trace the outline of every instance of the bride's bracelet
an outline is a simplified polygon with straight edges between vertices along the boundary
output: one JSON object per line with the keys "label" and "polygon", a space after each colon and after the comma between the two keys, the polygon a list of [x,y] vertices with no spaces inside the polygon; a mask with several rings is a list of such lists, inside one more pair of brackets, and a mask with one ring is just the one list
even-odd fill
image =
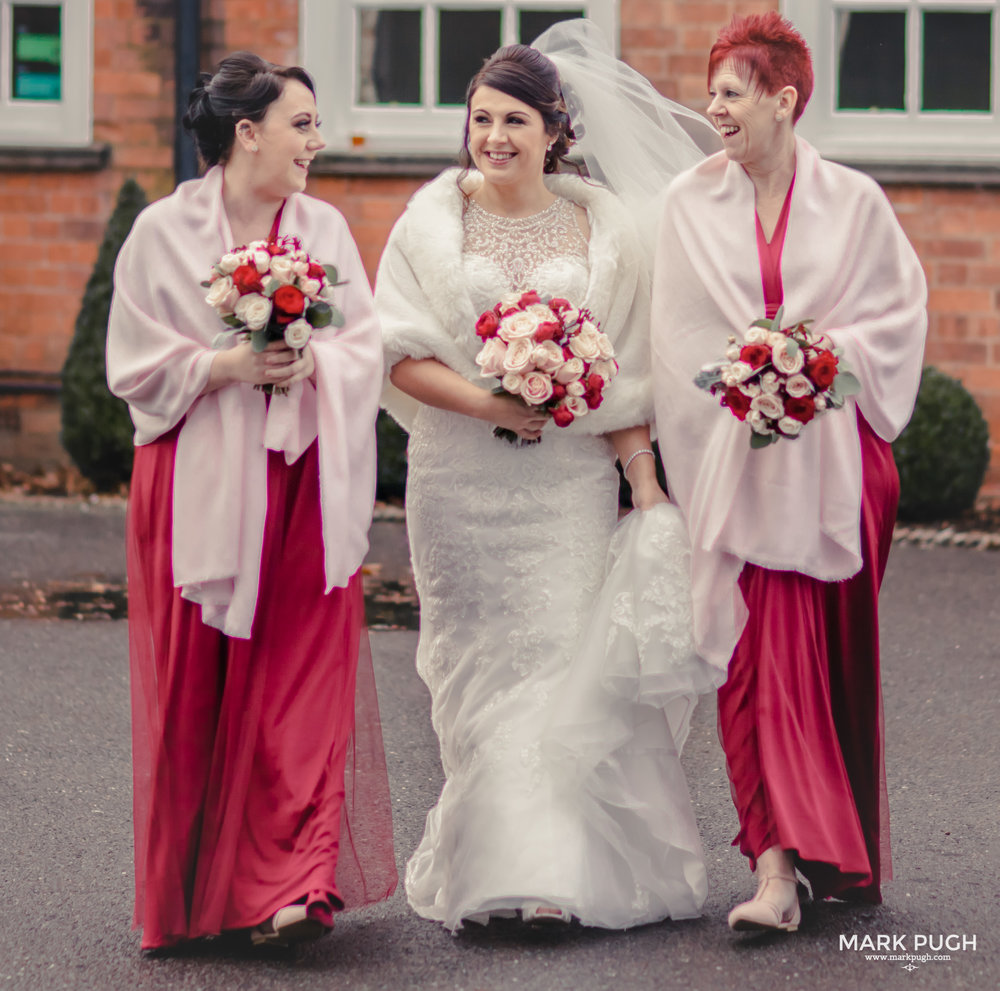
{"label": "bride's bracelet", "polygon": [[640,455],[645,454],[655,457],[655,452],[649,448],[643,448],[635,451],[626,459],[622,467],[622,471],[627,481],[627,472],[630,465],[634,459]]}

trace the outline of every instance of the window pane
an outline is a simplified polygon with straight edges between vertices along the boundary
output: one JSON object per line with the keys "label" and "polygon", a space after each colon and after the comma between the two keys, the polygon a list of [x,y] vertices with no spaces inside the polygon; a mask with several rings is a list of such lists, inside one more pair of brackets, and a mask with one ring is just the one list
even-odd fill
{"label": "window pane", "polygon": [[469,81],[482,66],[484,60],[500,47],[501,11],[497,9],[468,11],[458,10],[439,10],[439,62],[437,103],[442,104],[464,104],[466,89]]}
{"label": "window pane", "polygon": [[12,61],[12,94],[14,99],[56,101],[61,99],[61,5],[13,5],[12,12],[13,56]]}
{"label": "window pane", "polygon": [[989,111],[991,107],[991,42],[992,30],[991,13],[957,13],[925,12],[924,17],[924,49],[922,110]]}
{"label": "window pane", "polygon": [[419,104],[421,100],[421,54],[422,48],[421,11],[415,10],[361,9],[358,13],[359,41],[358,45],[359,69],[357,100],[362,105],[393,104]]}
{"label": "window pane", "polygon": [[841,110],[874,109],[905,110],[906,38],[906,12],[842,12],[838,19],[838,35],[840,43],[838,58],[838,89],[837,108]]}
{"label": "window pane", "polygon": [[547,28],[560,21],[584,17],[584,10],[545,11],[533,10],[520,10],[519,15],[519,31],[518,36],[521,43],[531,45]]}

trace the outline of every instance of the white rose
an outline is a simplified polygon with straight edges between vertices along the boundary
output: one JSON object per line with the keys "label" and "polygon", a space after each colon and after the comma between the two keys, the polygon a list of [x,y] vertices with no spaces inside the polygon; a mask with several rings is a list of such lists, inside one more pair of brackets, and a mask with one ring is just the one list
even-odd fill
{"label": "white rose", "polygon": [[[760,327],[750,327],[744,335],[744,339],[747,344],[756,344],[768,342],[768,332],[766,328]],[[734,346],[739,350],[739,343]]]}
{"label": "white rose", "polygon": [[586,389],[582,382],[578,378],[578,380],[571,382],[566,385],[566,393],[571,396],[581,397],[585,395]]}
{"label": "white rose", "polygon": [[512,307],[519,308],[520,297],[520,293],[508,293],[501,296],[499,303],[501,312]]}
{"label": "white rose", "polygon": [[762,394],[761,386],[755,382],[745,382],[738,385],[739,391],[750,398],[754,398]]}
{"label": "white rose", "polygon": [[614,348],[608,336],[602,332],[598,332],[598,347],[601,359],[605,360],[612,359],[615,354]]}
{"label": "white rose", "polygon": [[724,386],[728,388],[737,386],[741,383],[731,365],[723,367],[720,371],[720,380]]}
{"label": "white rose", "polygon": [[801,422],[791,417],[785,416],[778,420],[777,426],[778,430],[785,435],[793,437],[798,435],[803,426]]}
{"label": "white rose", "polygon": [[251,252],[249,263],[254,265],[260,274],[267,272],[271,263],[271,254],[264,248],[259,248]]}
{"label": "white rose", "polygon": [[226,274],[230,274],[243,263],[243,258],[241,254],[234,252],[229,252],[224,254],[218,263],[218,267]]}
{"label": "white rose", "polygon": [[507,392],[513,395],[520,395],[523,384],[524,378],[521,374],[513,372],[508,372],[501,378],[501,386]]}
{"label": "white rose", "polygon": [[517,339],[530,338],[540,323],[537,316],[526,311],[520,311],[501,319],[498,331],[499,336],[509,342]]}
{"label": "white rose", "polygon": [[768,332],[766,336],[766,343],[773,349],[788,340],[788,336],[778,330],[773,332]]}
{"label": "white rose", "polygon": [[601,357],[598,336],[592,324],[584,324],[583,329],[569,339],[568,346],[572,353],[585,361],[594,361]]}
{"label": "white rose", "polygon": [[751,409],[770,419],[775,420],[780,419],[784,414],[784,406],[781,400],[775,395],[763,392],[751,401]]}
{"label": "white rose", "polygon": [[532,314],[537,317],[540,322],[545,322],[553,320],[554,316],[549,306],[543,303],[536,303],[528,306],[525,311]]}
{"label": "white rose", "polygon": [[[296,276],[303,278],[308,275],[309,265],[307,261],[296,257],[293,266],[293,271]],[[300,252],[296,252],[296,256],[302,253]]]}
{"label": "white rose", "polygon": [[503,359],[503,369],[507,372],[523,373],[532,367],[532,357],[535,345],[529,338],[518,337],[510,342]]}
{"label": "white rose", "polygon": [[276,255],[271,258],[270,265],[270,274],[283,284],[292,284],[295,275],[294,268],[294,262],[286,255]]}
{"label": "white rose", "polygon": [[785,384],[785,389],[789,396],[798,397],[809,395],[814,391],[813,386],[809,379],[805,375],[797,374],[791,376]]}
{"label": "white rose", "polygon": [[266,326],[270,318],[272,308],[272,304],[270,300],[258,293],[242,295],[235,305],[235,316],[251,330],[261,330]]}
{"label": "white rose", "polygon": [[767,418],[763,414],[756,410],[751,410],[748,414],[746,420],[754,432],[765,435],[773,433],[773,431],[768,424]]}
{"label": "white rose", "polygon": [[206,302],[218,310],[223,311],[228,311],[232,308],[226,304],[228,298],[235,288],[232,278],[227,275],[219,278],[213,282],[206,295]]}
{"label": "white rose", "polygon": [[780,387],[780,381],[776,373],[772,371],[768,371],[763,374],[759,380],[763,392],[770,394],[776,394]]}
{"label": "white rose", "polygon": [[827,401],[824,395],[817,395],[814,400],[815,409],[817,413],[827,409]]}
{"label": "white rose", "polygon": [[[776,370],[790,376],[798,373],[804,368],[804,359],[801,348],[784,338],[782,342],[772,348],[772,364]],[[792,343],[793,351],[789,351],[789,343]]]}
{"label": "white rose", "polygon": [[545,341],[536,345],[532,354],[532,361],[536,368],[550,374],[557,372],[562,366],[565,360],[562,349],[552,341]]}
{"label": "white rose", "polygon": [[578,356],[565,361],[562,367],[557,371],[555,376],[557,381],[563,384],[567,384],[580,378],[586,369],[584,363]]}
{"label": "white rose", "polygon": [[580,319],[580,311],[574,307],[570,307],[563,311],[562,317],[565,328],[569,328],[575,325]]}
{"label": "white rose", "polygon": [[590,411],[584,399],[576,396],[568,395],[564,401],[564,406],[577,417],[584,416]]}
{"label": "white rose", "polygon": [[301,318],[289,323],[286,327],[284,333],[284,341],[289,348],[300,350],[308,343],[312,335],[313,329],[307,320]]}
{"label": "white rose", "polygon": [[540,405],[551,398],[553,391],[552,382],[550,376],[538,371],[533,371],[524,376],[521,391],[522,398],[530,405]]}
{"label": "white rose", "polygon": [[481,368],[481,377],[503,376],[504,372],[503,361],[507,351],[507,345],[500,339],[495,337],[487,340],[474,360]]}
{"label": "white rose", "polygon": [[318,298],[322,285],[321,280],[307,278],[300,281],[299,287],[304,294],[311,299]]}
{"label": "white rose", "polygon": [[734,384],[742,383],[755,375],[757,371],[753,366],[746,362],[742,361],[736,361],[729,366],[729,370],[734,380]]}
{"label": "white rose", "polygon": [[732,362],[736,361],[739,359],[741,352],[741,347],[737,344],[733,344],[728,347],[725,352],[725,358]]}
{"label": "white rose", "polygon": [[617,375],[619,370],[617,362],[613,360],[598,360],[591,365],[590,371],[599,375],[604,380],[605,384],[610,383]]}

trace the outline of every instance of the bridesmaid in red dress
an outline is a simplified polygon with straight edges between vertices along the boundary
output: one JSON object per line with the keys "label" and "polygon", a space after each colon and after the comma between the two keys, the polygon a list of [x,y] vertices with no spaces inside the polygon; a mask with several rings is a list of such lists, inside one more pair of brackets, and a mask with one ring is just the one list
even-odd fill
{"label": "bridesmaid in red dress", "polygon": [[[335,910],[388,897],[396,883],[386,773],[366,631],[360,571],[374,499],[374,427],[382,376],[380,335],[368,283],[346,223],[336,208],[304,194],[309,162],[322,147],[312,81],[303,69],[276,66],[248,53],[236,53],[193,90],[186,119],[209,171],[143,211],[119,256],[108,340],[110,388],[129,403],[137,441],[127,526],[133,738],[136,922],[147,950],[231,931],[247,931],[253,943],[288,944],[318,937],[332,928]],[[346,284],[336,292],[345,326],[318,331],[300,352],[276,342],[259,354],[246,342],[215,351],[211,343],[221,326],[200,285],[213,265],[235,246],[295,234],[313,258],[337,266]],[[263,384],[288,390],[266,395]]]}
{"label": "bridesmaid in red dress", "polygon": [[[658,430],[672,495],[681,504],[692,534],[697,637],[704,655],[728,666],[728,679],[719,692],[719,727],[740,826],[736,842],[758,877],[757,894],[729,913],[733,930],[796,930],[800,921],[796,872],[808,879],[814,896],[879,902],[881,881],[891,876],[883,750],[877,602],[891,541],[899,488],[890,443],[908,419],[918,386],[926,321],[923,273],[882,192],[866,177],[823,160],[793,130],[813,88],[809,49],[791,25],[774,13],[735,19],[720,35],[709,57],[709,115],[723,139],[725,150],[677,179],[668,196],[658,251],[654,295],[653,345]],[[725,411],[710,409],[690,382],[701,365],[723,355],[727,333],[742,332],[764,312],[772,318],[783,304],[790,323],[809,318],[839,346],[863,385],[861,395],[804,427],[800,436],[751,452],[748,426]]]}

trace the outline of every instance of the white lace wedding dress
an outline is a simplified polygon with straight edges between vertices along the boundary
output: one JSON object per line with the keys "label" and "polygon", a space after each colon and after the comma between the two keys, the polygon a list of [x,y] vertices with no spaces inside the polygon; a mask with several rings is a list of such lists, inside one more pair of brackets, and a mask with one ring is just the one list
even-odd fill
{"label": "white lace wedding dress", "polygon": [[[414,910],[451,928],[513,912],[531,898],[567,907],[585,924],[615,928],[696,915],[705,897],[705,873],[699,840],[678,755],[695,695],[710,680],[691,653],[686,544],[672,506],[633,516],[616,532],[618,482],[612,445],[605,437],[567,434],[550,424],[540,444],[516,447],[493,436],[491,423],[422,405],[410,433],[407,508],[413,563],[422,614],[417,669],[430,690],[446,783],[406,872],[406,892]],[[559,198],[545,213],[521,220],[497,219],[471,204],[466,214],[463,262],[477,311],[489,310],[504,293],[530,288],[579,301],[588,287],[587,246],[568,201]],[[478,350],[479,340],[471,333],[468,348]]]}

